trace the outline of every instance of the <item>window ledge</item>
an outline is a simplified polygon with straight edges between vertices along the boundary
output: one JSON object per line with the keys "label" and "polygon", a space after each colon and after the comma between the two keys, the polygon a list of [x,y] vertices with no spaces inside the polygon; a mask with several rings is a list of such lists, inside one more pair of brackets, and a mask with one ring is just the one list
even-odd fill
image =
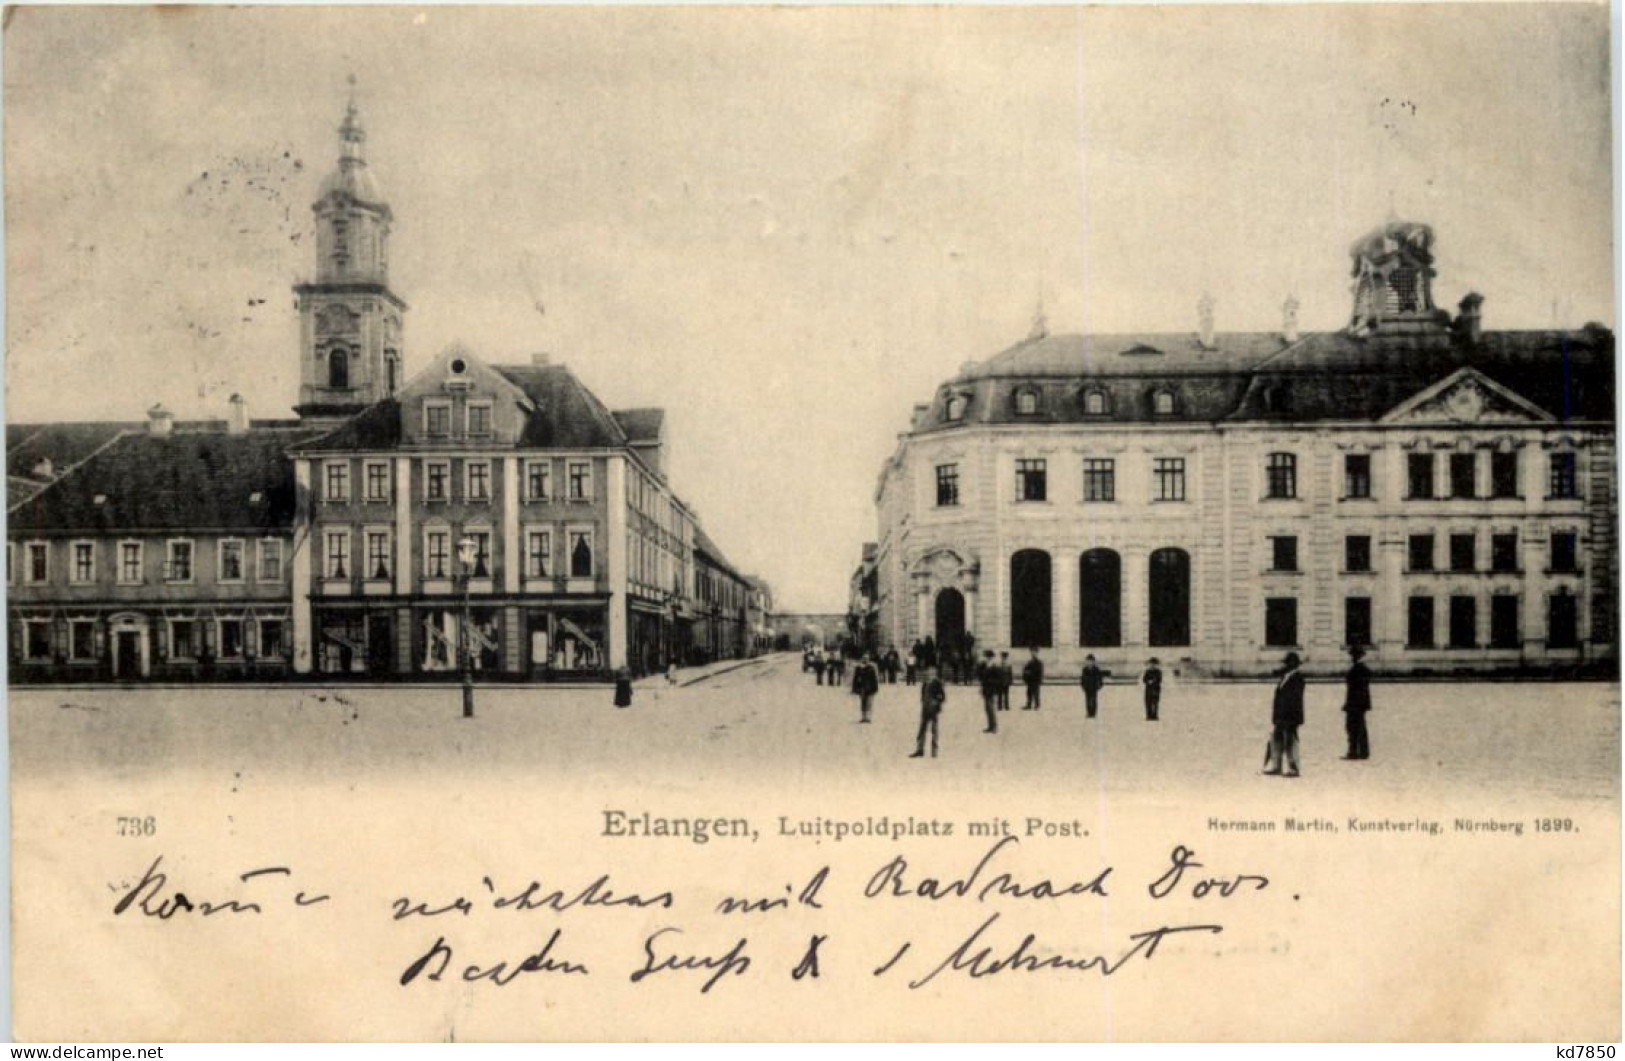
{"label": "window ledge", "polygon": [[1543,571],[1543,574],[1549,577],[1577,577],[1581,576],[1583,572],[1580,568],[1562,569],[1556,569],[1548,568]]}
{"label": "window ledge", "polygon": [[1344,576],[1375,576],[1378,572],[1371,568],[1359,569],[1349,569],[1345,568],[1338,571],[1339,575]]}
{"label": "window ledge", "polygon": [[1305,572],[1301,569],[1276,569],[1272,568],[1261,571],[1264,576],[1280,576],[1299,577],[1303,576]]}

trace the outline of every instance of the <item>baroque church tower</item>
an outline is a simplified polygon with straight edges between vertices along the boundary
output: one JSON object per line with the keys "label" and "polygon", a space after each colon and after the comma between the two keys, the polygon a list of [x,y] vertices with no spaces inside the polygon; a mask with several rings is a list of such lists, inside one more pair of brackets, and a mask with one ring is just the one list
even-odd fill
{"label": "baroque church tower", "polygon": [[364,158],[365,133],[355,99],[353,93],[339,131],[341,148],[337,166],[324,180],[313,208],[316,221],[316,267],[314,281],[294,286],[300,321],[301,366],[298,414],[305,419],[330,420],[351,416],[374,402],[394,395],[403,381],[402,317],[408,305],[390,289],[388,281],[388,243],[392,215]]}

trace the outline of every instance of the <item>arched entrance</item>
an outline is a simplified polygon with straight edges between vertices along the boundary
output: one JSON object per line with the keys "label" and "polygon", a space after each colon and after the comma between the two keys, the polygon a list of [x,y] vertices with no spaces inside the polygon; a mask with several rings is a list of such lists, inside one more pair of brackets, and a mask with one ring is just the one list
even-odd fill
{"label": "arched entrance", "polygon": [[1188,552],[1177,548],[1163,548],[1151,553],[1149,568],[1149,643],[1153,646],[1186,646],[1190,644],[1190,561]]}
{"label": "arched entrance", "polygon": [[1110,549],[1096,548],[1082,554],[1079,567],[1080,645],[1087,647],[1115,647],[1121,645],[1121,560],[1119,554]]}
{"label": "arched entrance", "polygon": [[960,645],[965,631],[965,600],[963,594],[956,588],[946,588],[939,591],[935,600],[935,642],[938,647]]}
{"label": "arched entrance", "polygon": [[1051,557],[1042,550],[1028,549],[1019,551],[1012,555],[1010,565],[1010,644],[1013,649],[1052,646],[1051,580]]}

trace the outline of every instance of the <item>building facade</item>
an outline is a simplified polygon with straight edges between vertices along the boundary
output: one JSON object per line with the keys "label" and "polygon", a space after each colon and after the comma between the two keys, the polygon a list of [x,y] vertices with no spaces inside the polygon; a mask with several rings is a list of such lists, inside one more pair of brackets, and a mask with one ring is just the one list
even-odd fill
{"label": "building facade", "polygon": [[340,156],[312,207],[316,225],[314,280],[295,286],[300,324],[298,420],[252,422],[235,396],[228,419],[180,424],[158,406],[145,425],[13,425],[8,563],[12,674],[19,680],[272,677],[319,674],[332,678],[455,677],[463,645],[482,678],[605,678],[623,667],[644,674],[677,662],[742,655],[750,649],[749,588],[665,479],[665,417],[660,409],[609,410],[568,368],[539,355],[524,364],[490,364],[465,349],[447,350],[411,379],[405,377],[404,302],[388,285],[390,209],[365,163],[361,117],[352,101],[339,130]]}
{"label": "building facade", "polygon": [[1352,247],[1356,302],[1348,329],[1300,336],[1289,300],[1280,333],[1217,333],[1206,298],[1195,334],[1051,336],[1038,329],[1025,341],[985,362],[968,364],[916,412],[879,479],[877,575],[880,638],[900,646],[926,635],[953,645],[969,631],[983,647],[1040,647],[1063,673],[1091,653],[1108,665],[1136,666],[1152,655],[1194,673],[1265,674],[1291,649],[1322,670],[1338,667],[1346,646],[1365,645],[1378,669],[1393,673],[1567,672],[1616,666],[1618,654],[1613,335],[1606,330],[1485,332],[1480,296],[1469,294],[1454,318],[1434,307],[1432,233],[1426,226],[1394,222]]}

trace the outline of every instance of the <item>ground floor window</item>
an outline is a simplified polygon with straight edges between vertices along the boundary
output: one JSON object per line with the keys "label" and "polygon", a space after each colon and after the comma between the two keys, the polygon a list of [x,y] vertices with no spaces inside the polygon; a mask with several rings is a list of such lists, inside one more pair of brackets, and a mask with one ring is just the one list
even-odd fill
{"label": "ground floor window", "polygon": [[1560,594],[1549,597],[1548,614],[1548,648],[1573,648],[1578,646],[1578,635],[1577,622],[1578,616],[1577,599],[1574,595]]}
{"label": "ground floor window", "polygon": [[1350,597],[1345,599],[1345,644],[1350,647],[1367,646],[1372,645],[1371,597]]}
{"label": "ground floor window", "polygon": [[25,657],[31,661],[47,661],[51,659],[51,648],[50,625],[49,620],[27,620],[25,624]]}
{"label": "ground floor window", "polygon": [[74,620],[69,624],[70,638],[70,659],[77,661],[88,661],[96,658],[96,622],[92,620]]}
{"label": "ground floor window", "polygon": [[1453,596],[1450,600],[1450,647],[1456,649],[1477,648],[1477,623],[1476,598],[1469,596]]}
{"label": "ground floor window", "polygon": [[1409,598],[1407,610],[1407,647],[1416,648],[1434,648],[1434,598],[1418,596]]}
{"label": "ground floor window", "polygon": [[219,623],[219,655],[221,659],[240,659],[244,653],[244,624],[242,619],[221,619]]}
{"label": "ground floor window", "polygon": [[1293,598],[1268,598],[1265,602],[1265,644],[1271,647],[1290,647],[1297,645],[1297,600]]}
{"label": "ground floor window", "polygon": [[529,661],[532,669],[558,671],[597,671],[606,666],[605,612],[603,608],[563,608],[531,611],[529,618]]}
{"label": "ground floor window", "polygon": [[285,658],[286,651],[283,620],[278,619],[260,619],[259,624],[259,655],[263,658]]}
{"label": "ground floor window", "polygon": [[1494,648],[1518,648],[1521,640],[1519,629],[1519,598],[1512,595],[1498,595],[1491,598],[1491,623],[1490,646]]}
{"label": "ground floor window", "polygon": [[172,659],[183,660],[190,660],[196,657],[198,648],[195,637],[195,622],[189,619],[176,619],[170,621],[170,647],[169,654]]}
{"label": "ground floor window", "polygon": [[471,608],[465,633],[462,609],[441,609],[419,613],[419,666],[422,671],[431,673],[456,672],[461,668],[461,651],[469,651],[472,668],[477,672],[498,670],[502,664],[500,614],[496,608]]}
{"label": "ground floor window", "polygon": [[322,615],[319,622],[319,638],[317,647],[318,669],[324,673],[351,673],[366,672],[365,614],[361,612],[341,612]]}

